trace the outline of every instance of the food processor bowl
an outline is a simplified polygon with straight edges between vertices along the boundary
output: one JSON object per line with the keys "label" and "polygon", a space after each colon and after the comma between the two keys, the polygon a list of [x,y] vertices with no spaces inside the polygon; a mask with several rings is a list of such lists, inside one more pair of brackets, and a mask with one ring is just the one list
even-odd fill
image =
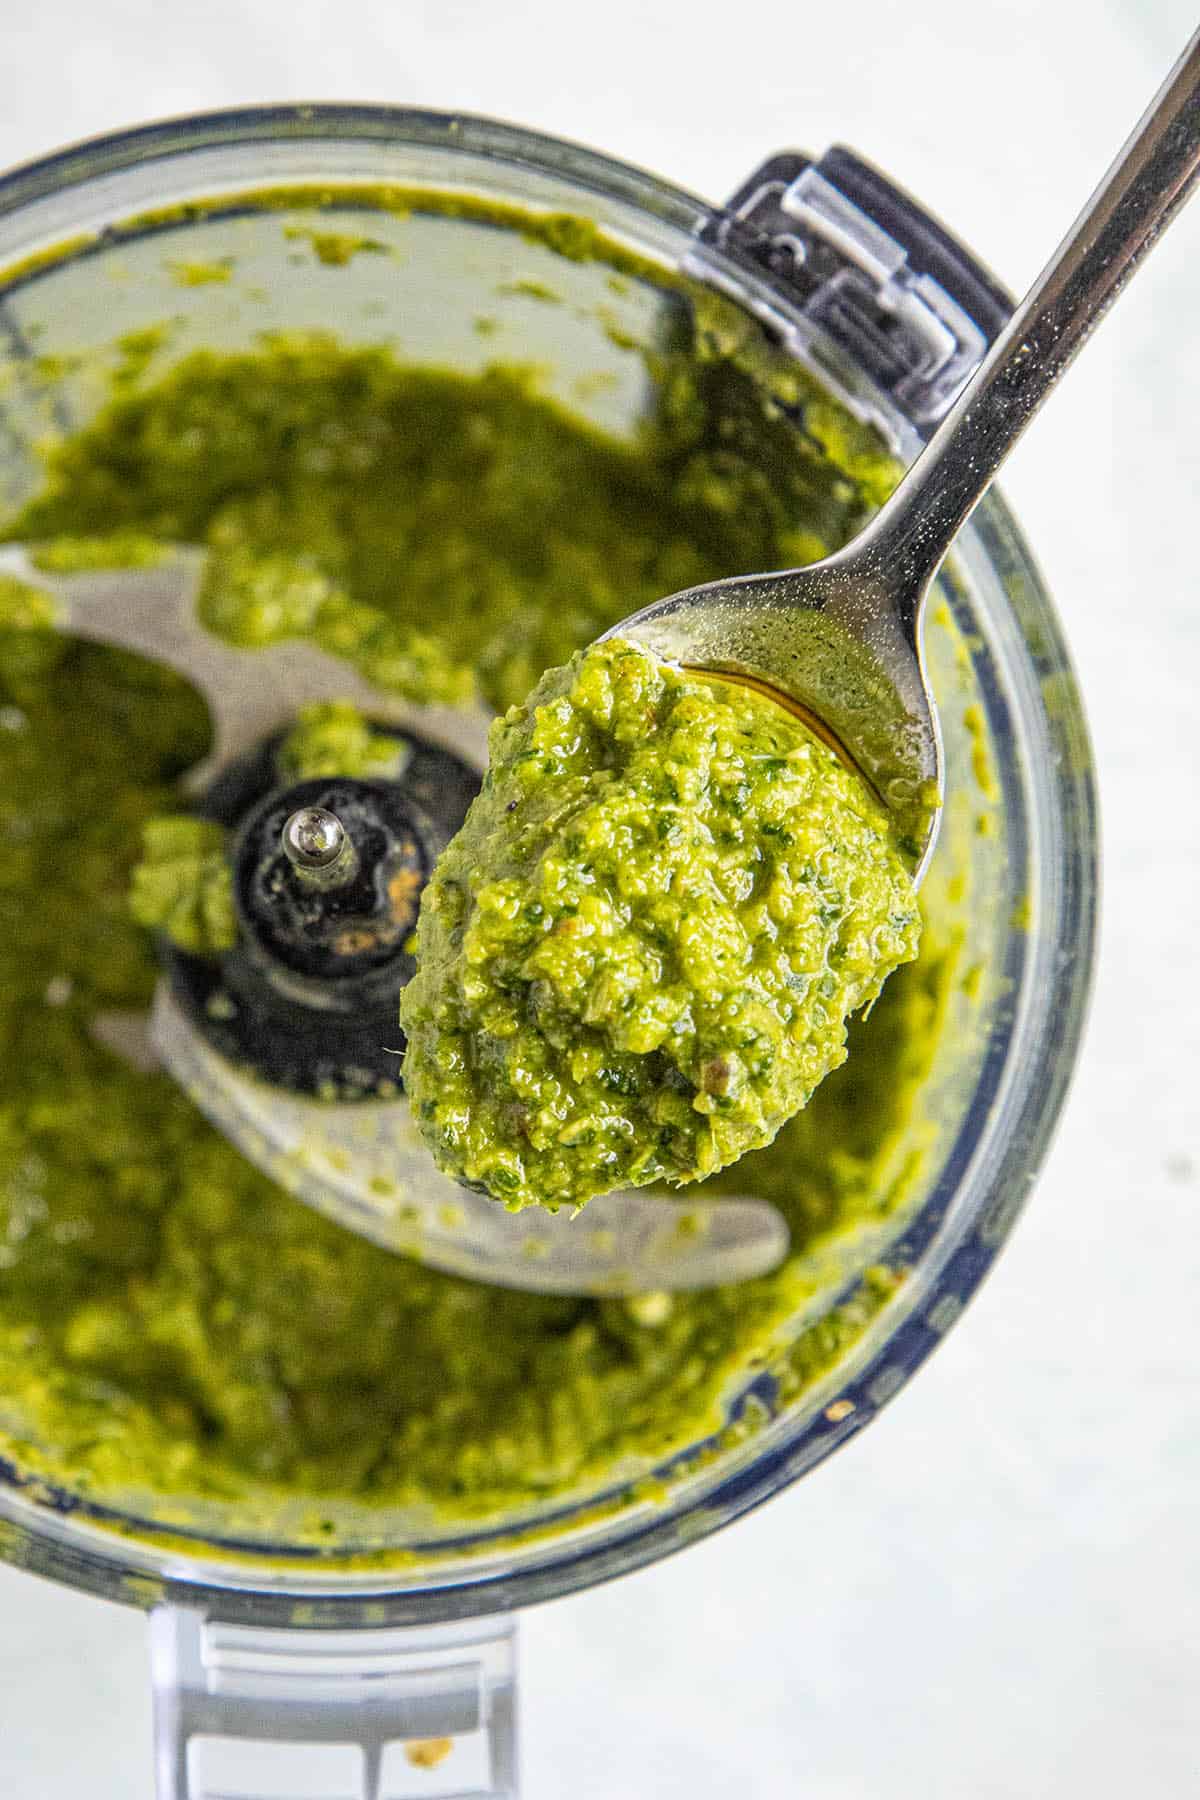
{"label": "food processor bowl", "polygon": [[[282,1520],[267,1539],[216,1501],[177,1517],[147,1494],[115,1506],[0,1460],[0,1553],[31,1571],[152,1610],[161,1792],[276,1792],[219,1759],[246,1738],[352,1749],[361,1792],[407,1792],[393,1753],[400,1740],[477,1736],[480,1793],[513,1791],[511,1612],[644,1565],[725,1525],[810,1470],[872,1420],[947,1333],[1005,1241],[1040,1165],[1076,1056],[1089,981],[1096,896],[1096,815],[1091,754],[1074,677],[1050,599],[1003,500],[993,492],[964,533],[940,583],[948,630],[930,633],[929,657],[947,742],[947,830],[964,860],[964,967],[976,972],[927,1081],[925,1173],[912,1203],[861,1244],[840,1285],[794,1321],[792,1353],[881,1266],[900,1274],[838,1357],[806,1379],[762,1371],[726,1397],[726,1429],[600,1484],[466,1525],[413,1515],[343,1517],[338,1547],[322,1551]],[[324,329],[348,344],[396,345],[405,362],[478,373],[495,354],[492,325],[502,323],[504,358],[536,366],[541,390],[618,437],[635,431],[652,397],[646,362],[629,348],[664,342],[680,301],[674,278],[720,294],[752,324],[769,364],[795,359],[910,461],[1004,320],[1005,296],[968,255],[887,181],[847,152],[771,158],[722,209],[581,147],[486,120],[391,108],[315,106],[249,109],[151,126],[71,148],[0,180],[0,513],[11,513],[40,482],[36,445],[90,417],[130,336],[171,321],[163,367],[194,348],[244,348],[265,332]],[[997,792],[989,831],[973,829],[981,741]],[[617,248],[603,255],[568,222],[583,219]],[[345,238],[369,239],[376,252],[338,258]]]}

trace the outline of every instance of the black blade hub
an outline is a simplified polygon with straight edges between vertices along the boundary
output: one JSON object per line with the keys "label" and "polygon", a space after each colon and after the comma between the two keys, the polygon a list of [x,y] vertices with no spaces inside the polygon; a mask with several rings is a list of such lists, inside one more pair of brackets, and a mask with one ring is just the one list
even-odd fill
{"label": "black blade hub", "polygon": [[[415,967],[407,945],[415,926],[420,898],[438,855],[458,829],[481,782],[476,772],[449,751],[406,732],[394,733],[407,752],[397,779],[324,777],[288,784],[281,782],[277,759],[281,733],[220,773],[198,810],[229,828],[239,943],[221,958],[193,956],[162,939],[161,952],[178,999],[210,1044],[255,1077],[296,1092],[338,1100],[390,1097],[398,1092],[403,1039],[397,1020],[398,996]],[[284,830],[294,813],[316,807],[334,815],[345,831],[345,848],[328,868],[299,868],[284,849]]]}

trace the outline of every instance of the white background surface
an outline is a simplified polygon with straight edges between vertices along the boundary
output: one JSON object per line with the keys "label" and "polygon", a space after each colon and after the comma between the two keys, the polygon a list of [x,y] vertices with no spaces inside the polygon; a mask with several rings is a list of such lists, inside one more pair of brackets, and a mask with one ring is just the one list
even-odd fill
{"label": "white background surface", "polygon": [[[528,1616],[523,1637],[527,1800],[645,1795],[835,1800],[1037,1800],[1037,1796],[1177,1800],[1200,1792],[1200,959],[1200,757],[1196,751],[1200,618],[1194,547],[1200,479],[1200,201],[1168,239],[1015,456],[1005,483],[1067,620],[1095,730],[1106,833],[1107,887],[1101,967],[1089,1038],[1064,1126],[1031,1208],[996,1273],[946,1346],[870,1431],[819,1473],[735,1528],[658,1568]],[[488,112],[584,140],[720,198],[769,150],[849,141],[946,218],[1013,288],[1029,281],[1194,25],[1188,0],[857,0],[851,5],[610,0],[586,9],[567,1],[213,0],[0,0],[0,164],[145,117],[262,99],[378,99]],[[0,1793],[21,1800],[145,1800],[151,1790],[141,1618],[0,1569]]]}

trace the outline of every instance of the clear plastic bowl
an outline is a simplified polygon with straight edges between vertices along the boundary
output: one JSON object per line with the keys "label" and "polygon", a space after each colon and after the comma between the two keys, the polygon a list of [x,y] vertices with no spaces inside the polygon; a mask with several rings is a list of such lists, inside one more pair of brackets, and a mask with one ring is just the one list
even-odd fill
{"label": "clear plastic bowl", "polygon": [[[938,1058],[928,1089],[936,1136],[919,1202],[876,1254],[909,1267],[910,1276],[839,1365],[742,1441],[713,1451],[687,1472],[662,1467],[659,1498],[637,1500],[599,1491],[490,1521],[473,1535],[397,1516],[385,1554],[360,1561],[279,1539],[264,1544],[226,1515],[170,1536],[145,1509],[105,1507],[0,1470],[0,1554],[51,1577],[144,1606],[166,1595],[228,1622],[346,1627],[422,1624],[509,1609],[575,1589],[652,1561],[726,1524],[808,1471],[872,1419],[945,1335],[1005,1241],[1039,1167],[1075,1058],[1088,986],[1096,894],[1096,822],[1091,753],[1074,679],[1051,602],[1004,503],[993,493],[965,533],[942,591],[970,645],[970,669],[956,668],[949,644],[932,646],[934,682],[944,698],[950,793],[969,788],[971,743],[961,715],[970,700],[984,711],[1001,795],[997,833],[972,837],[968,959],[989,971],[984,998]],[[391,109],[323,107],[249,110],[155,126],[70,149],[0,181],[0,325],[11,375],[0,404],[0,511],[17,503],[37,477],[27,446],[47,422],[30,354],[73,353],[168,316],[179,320],[172,349],[242,345],[263,328],[326,326],[351,343],[398,340],[406,359],[478,370],[493,352],[474,325],[506,284],[544,280],[566,303],[552,307],[516,293],[505,311],[504,355],[545,365],[551,390],[613,432],[629,429],[646,398],[640,362],[621,353],[619,338],[652,339],[663,296],[640,281],[614,293],[602,264],[565,260],[514,232],[471,219],[365,210],[337,190],[358,185],[468,192],[506,205],[586,216],[643,256],[731,293],[859,410],[877,418],[904,458],[920,447],[917,432],[801,311],[783,278],[752,275],[698,238],[723,215],[687,194],[581,148],[494,123]],[[250,190],[323,189],[331,210],[321,229],[348,229],[403,246],[402,260],[361,255],[347,268],[325,268],[279,228],[313,226],[312,212],[261,212],[238,202]],[[239,280],[180,287],[169,263],[213,264],[234,256]],[[58,424],[86,415],[99,393],[81,377]],[[218,201],[197,217],[186,204]]]}

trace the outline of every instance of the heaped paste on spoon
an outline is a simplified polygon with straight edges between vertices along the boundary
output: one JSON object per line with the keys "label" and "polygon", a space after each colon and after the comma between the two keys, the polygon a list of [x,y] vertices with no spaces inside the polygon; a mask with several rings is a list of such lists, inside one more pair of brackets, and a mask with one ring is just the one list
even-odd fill
{"label": "heaped paste on spoon", "polygon": [[917,949],[917,897],[886,813],[851,769],[780,705],[745,687],[702,680],[619,638],[598,643],[542,678],[526,701],[493,724],[486,783],[424,893],[416,941],[417,972],[402,996],[405,1087],[425,1138],[446,1172],[481,1185],[511,1208],[576,1206],[616,1185],[698,1181],[768,1143],[845,1056],[846,1022]]}
{"label": "heaped paste on spoon", "polygon": [[[848,1058],[774,1141],[705,1187],[767,1195],[787,1216],[794,1254],[775,1275],[733,1288],[648,1302],[542,1297],[465,1282],[389,1255],[313,1214],[243,1160],[165,1075],[134,1070],[92,1035],[95,1014],[146,1007],[157,975],[150,933],[132,917],[129,890],[148,820],[185,810],[179,776],[204,753],[208,722],[196,694],[166,670],[47,632],[25,593],[0,606],[0,1360],[0,1453],[19,1469],[114,1506],[134,1491],[144,1512],[182,1523],[215,1504],[241,1533],[265,1537],[285,1514],[292,1541],[386,1540],[397,1506],[481,1517],[615,1481],[723,1428],[726,1395],[771,1365],[785,1400],[841,1355],[894,1288],[893,1274],[869,1275],[788,1349],[788,1325],[834,1275],[838,1249],[903,1205],[919,1174],[925,1131],[920,1102],[954,976],[954,906],[927,913],[921,958],[892,977],[868,1020],[851,1023]],[[15,540],[56,540],[58,567],[154,554],[156,540],[208,544],[214,557],[204,608],[212,627],[257,643],[309,633],[414,697],[520,704],[538,678],[641,604],[694,583],[813,557],[847,540],[895,479],[881,445],[794,367],[785,372],[787,416],[739,368],[737,343],[701,328],[649,361],[658,407],[636,442],[613,441],[539,396],[529,375],[499,365],[467,378],[319,337],[276,339],[251,352],[193,354],[155,380],[152,344],[94,423],[49,450],[43,489],[3,530]]]}

